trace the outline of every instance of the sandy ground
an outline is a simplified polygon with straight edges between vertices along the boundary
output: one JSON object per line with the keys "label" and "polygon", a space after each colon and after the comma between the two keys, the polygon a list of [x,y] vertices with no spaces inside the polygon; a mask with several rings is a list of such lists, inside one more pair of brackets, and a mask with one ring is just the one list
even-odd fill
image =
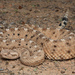
{"label": "sandy ground", "polygon": [[[52,27],[56,28],[59,24],[61,21],[61,19],[64,15],[67,9],[69,9],[69,20],[68,25],[64,28],[71,30],[73,32],[75,32],[75,0],[0,0],[0,29],[4,27],[7,28],[13,27],[13,26],[25,24],[25,23],[30,24],[39,25],[39,26],[44,28],[45,27]],[[14,60],[9,60],[1,59],[0,57],[0,75],[75,75],[75,59],[64,61],[53,61],[46,59],[44,63],[40,65],[35,67],[31,67],[23,65],[19,60],[20,59]]]}

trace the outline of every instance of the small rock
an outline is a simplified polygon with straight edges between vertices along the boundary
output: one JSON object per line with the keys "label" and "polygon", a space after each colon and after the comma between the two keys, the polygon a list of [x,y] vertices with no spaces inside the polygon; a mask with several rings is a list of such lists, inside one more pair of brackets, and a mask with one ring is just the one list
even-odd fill
{"label": "small rock", "polygon": [[11,22],[10,25],[15,25],[17,23]]}
{"label": "small rock", "polygon": [[4,26],[7,22],[8,21],[6,21],[1,22],[3,23]]}
{"label": "small rock", "polygon": [[0,67],[0,71],[3,71],[2,67],[1,69]]}

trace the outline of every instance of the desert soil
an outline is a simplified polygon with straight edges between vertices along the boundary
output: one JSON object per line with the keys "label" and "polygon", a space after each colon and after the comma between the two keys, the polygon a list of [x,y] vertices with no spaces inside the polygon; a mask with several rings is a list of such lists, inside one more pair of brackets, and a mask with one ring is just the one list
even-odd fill
{"label": "desert soil", "polygon": [[[4,28],[2,27],[8,28],[18,25],[24,25],[25,23],[28,24],[32,24],[38,26],[39,24],[39,26],[44,28],[45,27],[51,27],[56,28],[59,24],[61,21],[61,19],[64,15],[67,9],[69,9],[69,20],[67,26],[66,25],[65,29],[68,29],[75,33],[75,0],[0,0],[0,29]],[[75,75],[75,59],[63,61],[54,61],[47,59],[46,59],[44,63],[40,65],[35,67],[31,67],[23,65],[19,60],[20,59],[14,60],[8,60],[2,59],[0,56],[0,75]]]}

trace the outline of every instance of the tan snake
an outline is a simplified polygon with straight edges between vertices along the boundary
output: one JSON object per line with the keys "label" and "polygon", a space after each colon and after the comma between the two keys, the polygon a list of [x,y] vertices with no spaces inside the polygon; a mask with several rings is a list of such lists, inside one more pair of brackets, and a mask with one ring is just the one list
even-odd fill
{"label": "tan snake", "polygon": [[67,23],[68,19],[67,18],[67,14],[64,18],[63,16],[62,23],[60,23],[58,28],[54,29],[50,28],[43,28],[45,29],[38,27],[34,26],[36,25],[31,25],[25,24],[25,26],[20,26],[15,28],[5,29],[0,31],[0,45],[1,57],[7,59],[16,59],[20,57],[20,60],[23,64],[31,66],[35,66],[40,64],[44,62],[45,58],[45,54],[47,57],[48,58],[54,60],[61,60],[70,59],[75,57],[75,34],[68,30],[64,29],[63,29]]}

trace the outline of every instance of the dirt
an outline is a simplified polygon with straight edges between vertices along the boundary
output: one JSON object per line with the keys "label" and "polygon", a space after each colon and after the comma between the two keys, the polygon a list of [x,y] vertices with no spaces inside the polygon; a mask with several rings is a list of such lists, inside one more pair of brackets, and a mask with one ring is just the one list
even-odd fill
{"label": "dirt", "polygon": [[[26,23],[28,24],[32,24],[38,26],[39,24],[39,26],[44,28],[45,27],[51,27],[56,28],[59,24],[61,22],[62,18],[64,15],[67,9],[69,9],[69,20],[67,26],[66,25],[65,29],[68,29],[72,31],[73,32],[75,32],[75,0],[0,0],[0,28],[4,28],[2,27],[8,28],[18,25],[22,25]],[[75,75],[75,59],[63,61],[54,61],[47,59],[45,60],[43,64],[39,65],[40,66],[32,67],[26,66],[20,63],[19,59],[15,60],[7,60],[0,58],[0,75]]]}

